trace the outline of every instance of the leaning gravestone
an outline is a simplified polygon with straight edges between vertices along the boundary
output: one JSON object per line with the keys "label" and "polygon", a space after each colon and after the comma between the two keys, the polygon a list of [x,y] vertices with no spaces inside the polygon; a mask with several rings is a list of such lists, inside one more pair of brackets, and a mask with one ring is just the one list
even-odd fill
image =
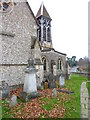
{"label": "leaning gravestone", "polygon": [[32,98],[35,98],[40,96],[38,92],[37,94],[37,89],[36,78],[36,74],[37,70],[35,68],[33,59],[29,59],[31,60],[28,60],[28,65],[26,69],[25,70],[25,75],[24,88],[22,93],[21,94],[21,98],[26,101],[27,101]]}
{"label": "leaning gravestone", "polygon": [[17,105],[17,96],[16,95],[12,95],[10,103],[9,102],[9,107],[13,107]]}
{"label": "leaning gravestone", "polygon": [[60,87],[64,87],[65,85],[65,80],[64,75],[60,75],[59,80],[59,85]]}
{"label": "leaning gravestone", "polygon": [[48,88],[56,88],[55,77],[52,73],[51,75],[50,73],[49,78]]}

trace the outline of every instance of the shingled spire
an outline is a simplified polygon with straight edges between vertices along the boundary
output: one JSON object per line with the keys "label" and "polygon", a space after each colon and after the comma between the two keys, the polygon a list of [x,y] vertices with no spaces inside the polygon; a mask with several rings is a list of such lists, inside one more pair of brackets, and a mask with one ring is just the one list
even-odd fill
{"label": "shingled spire", "polygon": [[49,14],[46,9],[43,3],[43,1],[37,13],[36,18],[41,17],[39,16],[43,16],[47,18],[51,19]]}

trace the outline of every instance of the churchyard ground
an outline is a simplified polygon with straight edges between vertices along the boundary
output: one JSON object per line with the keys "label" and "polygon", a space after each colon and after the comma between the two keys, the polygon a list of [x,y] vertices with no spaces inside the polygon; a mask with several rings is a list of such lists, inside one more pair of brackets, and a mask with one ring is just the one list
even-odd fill
{"label": "churchyard ground", "polygon": [[[65,87],[61,89],[67,90],[74,91],[74,94],[70,94],[59,92],[57,92],[57,96],[56,97],[52,97],[52,90],[54,89],[47,89],[37,91],[39,92],[41,96],[38,98],[33,99],[28,102],[22,102],[19,98],[19,94],[22,90],[22,88],[18,88],[17,90],[11,92],[11,96],[12,94],[16,94],[18,97],[18,102],[17,106],[10,108],[6,100],[2,100],[2,117],[5,118],[51,118],[49,117],[56,118],[80,118],[80,88],[83,81],[87,81],[89,79],[78,75],[71,75],[71,79],[65,81]],[[61,88],[58,88],[58,81],[57,84],[57,88],[55,89],[59,89]],[[47,87],[47,83],[45,87],[46,89]]]}

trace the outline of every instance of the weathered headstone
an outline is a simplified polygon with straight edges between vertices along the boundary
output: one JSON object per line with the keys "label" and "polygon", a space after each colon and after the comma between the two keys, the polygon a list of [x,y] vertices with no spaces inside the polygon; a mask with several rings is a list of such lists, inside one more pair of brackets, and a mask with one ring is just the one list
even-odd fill
{"label": "weathered headstone", "polygon": [[88,91],[86,86],[86,82],[83,82],[81,86],[80,94],[81,100],[81,118],[88,118]]}
{"label": "weathered headstone", "polygon": [[26,101],[27,101],[32,98],[39,97],[40,96],[38,92],[37,94],[37,89],[36,78],[36,74],[37,70],[35,68],[33,59],[29,59],[31,60],[28,60],[28,65],[26,69],[25,70],[25,75],[24,88],[22,94],[21,92],[21,97]]}
{"label": "weathered headstone", "polygon": [[60,87],[64,87],[65,85],[65,80],[64,75],[60,75],[59,81],[59,85]]}
{"label": "weathered headstone", "polygon": [[58,96],[57,95],[57,92],[55,87],[52,92],[53,92],[52,95],[54,97]]}
{"label": "weathered headstone", "polygon": [[40,77],[36,75],[36,79],[37,89],[40,90],[42,89],[40,78]]}
{"label": "weathered headstone", "polygon": [[25,70],[25,75],[24,88],[24,92],[28,93],[37,92],[36,78],[36,71],[37,71],[34,66],[34,62],[31,58],[28,62],[28,65],[26,69]]}
{"label": "weathered headstone", "polygon": [[13,107],[17,105],[17,96],[16,95],[12,95],[11,100],[9,104],[10,107]]}
{"label": "weathered headstone", "polygon": [[8,85],[5,81],[1,81],[2,85],[0,88],[0,96],[2,99],[7,98],[9,97],[10,93],[9,86]]}
{"label": "weathered headstone", "polygon": [[52,73],[51,75],[50,73],[49,78],[48,88],[56,88],[55,77]]}

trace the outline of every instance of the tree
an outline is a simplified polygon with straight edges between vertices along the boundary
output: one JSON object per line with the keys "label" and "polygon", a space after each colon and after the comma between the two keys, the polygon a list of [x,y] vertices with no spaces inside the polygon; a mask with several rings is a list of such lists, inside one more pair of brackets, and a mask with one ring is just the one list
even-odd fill
{"label": "tree", "polygon": [[88,71],[90,67],[88,66],[90,66],[89,63],[90,65],[89,58],[85,56],[85,57],[79,59],[78,63],[79,69],[81,67],[83,70]]}
{"label": "tree", "polygon": [[71,58],[67,57],[67,61],[70,67],[71,67],[72,63],[72,62]]}
{"label": "tree", "polygon": [[71,60],[72,58],[72,67],[75,66],[77,66],[76,56],[72,56]]}
{"label": "tree", "polygon": [[67,57],[67,61],[70,67],[77,66],[76,56],[72,56],[72,58]]}

